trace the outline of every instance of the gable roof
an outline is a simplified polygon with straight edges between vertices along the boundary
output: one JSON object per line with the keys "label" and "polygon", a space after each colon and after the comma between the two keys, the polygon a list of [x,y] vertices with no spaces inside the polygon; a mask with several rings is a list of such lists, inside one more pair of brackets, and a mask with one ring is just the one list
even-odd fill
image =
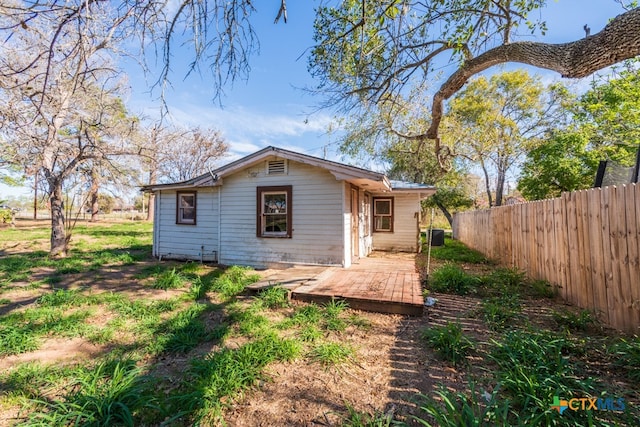
{"label": "gable roof", "polygon": [[288,150],[271,146],[269,146],[197,177],[181,182],[166,184],[149,185],[141,187],[143,191],[153,191],[167,189],[185,189],[199,187],[208,187],[221,185],[224,177],[254,165],[266,159],[274,156],[278,159],[285,159],[325,169],[329,172],[338,180],[343,180],[365,188],[369,191],[380,192],[388,192],[396,189],[401,190],[418,190],[427,191],[431,190],[430,194],[436,189],[431,186],[409,187],[417,184],[407,184],[403,186],[394,185],[383,173],[373,171]]}

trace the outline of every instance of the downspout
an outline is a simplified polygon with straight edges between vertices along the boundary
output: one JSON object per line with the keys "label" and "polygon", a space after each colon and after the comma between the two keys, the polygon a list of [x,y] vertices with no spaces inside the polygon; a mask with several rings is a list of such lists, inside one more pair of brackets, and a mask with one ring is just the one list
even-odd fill
{"label": "downspout", "polygon": [[[350,234],[348,236],[349,238],[347,239],[347,229],[345,217],[346,213],[346,190],[347,184],[345,181],[341,181],[341,205],[342,203],[341,216],[342,242],[343,253],[342,258],[343,256],[343,268],[348,268],[351,264],[351,247],[350,249],[351,241]],[[350,233],[350,222],[348,228]],[[349,247],[346,247],[348,243]]]}

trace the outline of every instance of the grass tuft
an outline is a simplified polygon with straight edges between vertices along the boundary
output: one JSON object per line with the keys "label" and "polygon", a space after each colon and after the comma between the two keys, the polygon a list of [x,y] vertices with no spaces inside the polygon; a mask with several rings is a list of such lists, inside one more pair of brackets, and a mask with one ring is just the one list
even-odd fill
{"label": "grass tuft", "polygon": [[261,302],[264,307],[273,309],[278,308],[283,308],[289,306],[289,301],[288,297],[289,293],[287,289],[280,286],[273,286],[261,291],[258,295],[258,298]]}
{"label": "grass tuft", "polygon": [[565,311],[553,311],[552,316],[554,320],[559,326],[571,331],[586,331],[591,326],[595,325],[597,321],[592,313],[588,310],[581,310],[577,313],[572,311],[567,310]]}
{"label": "grass tuft", "polygon": [[146,407],[153,407],[153,402],[141,379],[141,372],[132,361],[103,362],[92,370],[87,371],[71,380],[70,392],[61,399],[49,400],[37,400],[33,402],[41,409],[30,414],[26,425],[78,425],[109,426],[113,425],[134,426],[136,413]]}
{"label": "grass tuft", "polygon": [[328,342],[324,343],[321,343],[313,347],[310,353],[311,360],[327,368],[331,366],[334,366],[345,363],[353,359],[355,353],[352,347],[344,343],[332,342]]}
{"label": "grass tuft", "polygon": [[423,329],[421,333],[421,338],[428,346],[434,350],[445,360],[457,366],[466,361],[466,357],[475,349],[475,343],[463,333],[461,325],[457,323],[448,322],[445,326],[434,326]]}
{"label": "grass tuft", "polygon": [[181,288],[185,285],[186,281],[185,277],[180,273],[176,271],[176,268],[172,268],[174,269],[164,271],[157,275],[154,283],[153,288],[162,290],[175,289]]}
{"label": "grass tuft", "polygon": [[434,271],[429,282],[429,286],[430,290],[436,292],[449,293],[459,295],[466,295],[473,292],[480,283],[480,281],[477,277],[468,274],[460,267],[454,264],[449,263],[442,266]]}

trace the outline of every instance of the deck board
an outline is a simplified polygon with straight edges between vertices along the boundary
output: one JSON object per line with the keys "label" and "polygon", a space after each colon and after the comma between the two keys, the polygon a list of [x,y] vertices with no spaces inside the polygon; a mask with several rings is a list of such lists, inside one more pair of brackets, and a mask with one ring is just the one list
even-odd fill
{"label": "deck board", "polygon": [[322,279],[309,280],[292,290],[291,299],[309,302],[323,303],[333,298],[344,299],[352,308],[370,311],[421,316],[423,311],[424,301],[419,277],[415,270],[413,256],[393,254],[392,259],[379,255],[375,257],[360,259],[358,263],[347,269],[334,268],[329,272],[322,273]]}

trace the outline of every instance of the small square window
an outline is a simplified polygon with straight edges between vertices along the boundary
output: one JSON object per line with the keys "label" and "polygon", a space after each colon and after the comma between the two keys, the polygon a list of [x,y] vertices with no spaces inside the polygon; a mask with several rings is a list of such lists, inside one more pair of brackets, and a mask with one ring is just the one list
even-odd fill
{"label": "small square window", "polygon": [[373,198],[373,232],[393,232],[393,198]]}
{"label": "small square window", "polygon": [[196,207],[197,193],[193,192],[178,192],[177,197],[176,224],[183,224],[196,225]]}

